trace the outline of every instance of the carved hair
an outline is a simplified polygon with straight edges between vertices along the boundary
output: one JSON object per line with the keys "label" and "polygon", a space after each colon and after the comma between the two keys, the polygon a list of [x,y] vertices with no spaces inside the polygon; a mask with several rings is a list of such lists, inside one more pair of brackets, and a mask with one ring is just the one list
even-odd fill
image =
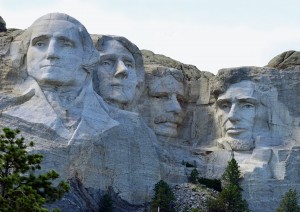
{"label": "carved hair", "polygon": [[212,95],[217,99],[219,95],[227,91],[228,88],[232,85],[238,83],[242,81],[250,81],[253,83],[255,91],[257,94],[259,98],[260,103],[266,106],[269,106],[267,102],[269,98],[267,97],[271,97],[271,96],[270,92],[274,92],[274,86],[271,86],[271,83],[266,83],[266,80],[269,81],[268,79],[262,78],[260,74],[259,75],[260,70],[259,68],[253,67],[237,67],[239,68],[235,68],[221,69],[215,77],[212,83],[211,92]]}
{"label": "carved hair", "polygon": [[[184,75],[182,71],[180,70],[168,67],[155,65],[147,65],[145,66],[146,72],[146,78],[148,78],[150,79],[154,77],[163,77],[168,75],[172,76],[179,82],[183,83],[184,79]],[[148,79],[147,81],[149,81]]]}

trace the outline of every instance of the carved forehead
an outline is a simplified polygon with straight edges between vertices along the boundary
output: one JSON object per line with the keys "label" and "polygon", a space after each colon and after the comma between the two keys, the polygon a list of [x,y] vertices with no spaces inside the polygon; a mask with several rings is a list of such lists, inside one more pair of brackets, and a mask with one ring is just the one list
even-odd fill
{"label": "carved forehead", "polygon": [[79,21],[72,17],[66,14],[60,13],[49,13],[37,19],[30,27],[35,27],[33,26],[40,25],[41,23],[45,24],[44,23],[48,21],[48,22],[53,21],[66,21],[72,23],[77,26],[83,26]]}
{"label": "carved forehead", "polygon": [[178,81],[171,75],[167,75],[160,77],[158,76],[152,77],[148,83],[149,84],[148,89],[149,87],[149,92],[150,94],[163,93],[174,93],[180,95],[184,95],[184,92],[183,83]]}
{"label": "carved forehead", "polygon": [[228,99],[228,100],[237,99],[246,99],[244,100],[251,99],[256,99],[258,98],[256,90],[256,87],[254,83],[250,81],[241,81],[241,82],[233,84],[230,86],[229,87],[223,94],[219,95],[218,100],[218,101]]}
{"label": "carved forehead", "polygon": [[134,58],[131,52],[126,48],[119,42],[115,40],[111,39],[113,40],[107,40],[107,41],[103,43],[100,53],[100,55],[113,55],[118,56],[118,55],[130,58],[134,61]]}
{"label": "carved forehead", "polygon": [[184,76],[181,70],[176,69],[168,67],[160,66],[155,66],[149,65],[151,66],[145,66],[146,68],[146,75],[148,79],[149,80],[150,80],[155,77],[161,77],[170,76],[172,77],[179,82],[183,83],[184,77]]}
{"label": "carved forehead", "polygon": [[32,26],[32,30],[31,39],[33,39],[40,36],[45,36],[49,37],[54,35],[57,36],[63,36],[69,38],[73,40],[76,40],[81,43],[80,35],[78,30],[76,26],[73,23],[62,20],[57,20],[59,21],[51,21],[46,23],[42,22],[41,21],[39,25]]}

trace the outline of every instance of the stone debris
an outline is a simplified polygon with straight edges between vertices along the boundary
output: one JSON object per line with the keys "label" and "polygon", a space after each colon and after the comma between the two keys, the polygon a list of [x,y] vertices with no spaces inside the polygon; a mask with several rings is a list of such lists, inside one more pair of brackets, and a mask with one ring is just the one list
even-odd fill
{"label": "stone debris", "polygon": [[173,188],[173,191],[176,199],[174,203],[174,205],[176,212],[188,212],[193,210],[198,212],[207,211],[207,200],[210,198],[217,197],[215,196],[219,193],[217,191],[208,188],[203,185],[199,184],[184,183],[184,184],[175,185]]}

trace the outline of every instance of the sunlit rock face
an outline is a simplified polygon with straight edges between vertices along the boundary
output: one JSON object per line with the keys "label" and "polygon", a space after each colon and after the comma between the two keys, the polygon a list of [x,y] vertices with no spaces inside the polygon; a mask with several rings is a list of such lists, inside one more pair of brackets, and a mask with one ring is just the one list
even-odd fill
{"label": "sunlit rock face", "polygon": [[70,180],[72,191],[61,200],[46,207],[53,208],[58,206],[64,211],[98,211],[102,195],[109,191],[115,201],[116,211],[139,211],[144,209],[144,204],[152,199],[154,185],[161,179],[172,185],[186,182],[192,169],[196,167],[201,177],[220,178],[229,160],[234,157],[238,162],[244,178],[241,182],[244,198],[248,201],[250,209],[254,211],[276,211],[283,194],[291,188],[295,189],[300,193],[299,162],[300,72],[300,54],[296,51],[285,52],[272,59],[266,67],[242,67],[221,69],[216,76],[208,72],[201,71],[192,65],[187,65],[168,57],[145,50],[140,51],[136,45],[124,37],[98,34],[92,36],[79,21],[65,14],[53,13],[40,17],[26,30],[9,29],[5,32],[0,32],[0,126],[20,129],[25,139],[36,141],[36,146],[30,150],[44,154],[43,171],[54,169],[60,173],[62,179]]}
{"label": "sunlit rock face", "polygon": [[[8,32],[2,37],[1,60],[6,61],[1,68],[1,76],[4,80],[1,86],[1,126],[7,126],[20,129],[26,138],[36,140],[36,145],[33,151],[39,151],[45,155],[44,164],[44,170],[55,169],[61,174],[61,178],[80,184],[82,189],[93,189],[102,193],[108,190],[122,200],[131,204],[140,205],[151,200],[153,187],[160,179],[160,170],[157,152],[155,148],[156,136],[147,126],[138,114],[122,110],[106,102],[94,89],[93,76],[98,69],[100,56],[102,56],[95,47],[89,34],[83,25],[75,19],[65,14],[53,13],[40,17],[25,31],[16,31]],[[143,76],[144,72],[140,74],[134,74],[134,83],[129,82],[131,96],[126,93],[123,95],[132,101],[135,95],[135,90],[140,81],[138,77]],[[117,50],[127,64],[128,54],[122,46],[118,46]],[[67,210],[80,207],[87,197],[81,196],[81,200]],[[76,189],[74,195],[71,194],[61,201],[65,201],[79,195]],[[108,86],[102,82],[104,87]],[[111,51],[116,51],[113,47]]]}
{"label": "sunlit rock face", "polygon": [[[297,167],[297,159],[294,158],[295,152],[299,145],[298,137],[299,135],[299,115],[297,110],[293,109],[293,104],[298,104],[298,100],[296,92],[299,85],[299,76],[297,66],[282,70],[267,67],[263,68],[259,67],[244,67],[225,69],[220,70],[212,82],[211,87],[211,94],[214,99],[215,121],[218,127],[216,137],[208,147],[199,147],[198,152],[210,150],[211,152],[210,156],[206,156],[210,162],[208,164],[207,175],[215,177],[220,176],[223,170],[225,164],[221,165],[225,159],[233,157],[238,161],[244,177],[242,182],[243,194],[247,200],[251,209],[255,211],[274,211],[278,206],[281,199],[280,193],[284,193],[289,189],[289,185],[294,184],[294,180],[286,173],[292,173],[292,166]],[[299,184],[295,184],[295,188],[299,189]],[[294,160],[293,166],[290,160]]]}

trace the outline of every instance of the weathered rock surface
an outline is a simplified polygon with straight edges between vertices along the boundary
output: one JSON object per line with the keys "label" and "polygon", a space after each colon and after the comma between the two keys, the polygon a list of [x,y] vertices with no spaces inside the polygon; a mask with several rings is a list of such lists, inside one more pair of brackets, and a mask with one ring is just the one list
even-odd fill
{"label": "weathered rock surface", "polygon": [[[284,52],[272,59],[266,67],[239,67],[220,70],[216,76],[162,55],[146,50],[139,51],[137,47],[124,37],[93,35],[94,43],[85,29],[77,20],[64,14],[52,14],[39,19],[26,30],[9,29],[0,33],[0,127],[19,128],[26,139],[36,141],[36,147],[32,151],[44,154],[43,166],[45,170],[56,169],[63,179],[69,180],[72,186],[71,191],[63,199],[48,207],[59,207],[64,211],[98,211],[104,193],[109,192],[115,201],[115,211],[143,211],[152,197],[154,185],[161,179],[173,185],[179,209],[202,207],[206,200],[206,196],[191,185],[186,184],[192,166],[197,168],[201,177],[212,178],[220,178],[229,160],[233,155],[238,162],[243,175],[242,185],[244,197],[253,211],[274,211],[278,205],[283,194],[291,188],[295,189],[300,193],[299,162],[300,80],[300,53],[295,51]],[[72,37],[62,40],[54,36],[45,40],[37,34],[45,32],[54,34],[58,31]],[[44,60],[41,55],[46,53],[34,51],[42,46],[52,52]],[[101,87],[100,80],[104,80],[105,87]],[[55,43],[63,44],[55,47]],[[128,86],[129,81],[134,86]]]}
{"label": "weathered rock surface", "polygon": [[[1,64],[1,112],[0,127],[19,128],[22,132],[23,136],[36,141],[36,146],[32,151],[39,152],[45,155],[43,163],[44,170],[56,169],[60,174],[61,178],[72,182],[73,192],[69,194],[62,200],[54,205],[70,205],[63,210],[98,211],[100,199],[103,193],[109,190],[111,194],[115,194],[118,201],[124,205],[142,205],[151,199],[154,185],[160,180],[160,168],[157,151],[155,147],[157,141],[155,135],[147,126],[138,114],[116,108],[106,103],[93,89],[92,78],[98,59],[98,54],[89,35],[83,26],[75,19],[65,14],[56,13],[43,16],[25,31],[19,30],[11,30],[1,35],[1,60],[6,62]],[[53,35],[58,31],[64,35],[64,39],[49,34]],[[83,55],[81,49],[86,50]],[[45,46],[48,51],[43,51]],[[40,49],[38,55],[36,49]]]}
{"label": "weathered rock surface", "polygon": [[270,61],[267,65],[267,67],[271,67],[275,68],[284,69],[289,67],[298,66],[300,65],[300,52],[291,50],[282,53],[278,55],[271,60]]}

